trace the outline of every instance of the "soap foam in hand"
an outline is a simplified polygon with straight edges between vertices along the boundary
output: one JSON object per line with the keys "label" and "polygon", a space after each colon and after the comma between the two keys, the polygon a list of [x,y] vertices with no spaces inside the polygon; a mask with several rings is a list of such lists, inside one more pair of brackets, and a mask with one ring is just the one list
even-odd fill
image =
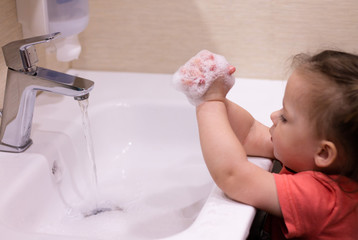
{"label": "soap foam in hand", "polygon": [[203,102],[202,98],[213,82],[219,78],[223,78],[226,85],[230,88],[234,85],[235,78],[232,74],[235,72],[235,68],[229,64],[223,56],[212,53],[207,50],[202,50],[177,70],[173,77],[173,81],[174,87],[178,90],[183,92],[187,97],[190,103],[197,106]]}

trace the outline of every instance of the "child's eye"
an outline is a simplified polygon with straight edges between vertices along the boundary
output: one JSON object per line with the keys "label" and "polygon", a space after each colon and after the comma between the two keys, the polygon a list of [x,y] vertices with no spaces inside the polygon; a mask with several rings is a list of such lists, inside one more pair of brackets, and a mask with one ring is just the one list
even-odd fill
{"label": "child's eye", "polygon": [[281,113],[280,118],[281,122],[285,123],[286,121],[287,123],[287,120]]}

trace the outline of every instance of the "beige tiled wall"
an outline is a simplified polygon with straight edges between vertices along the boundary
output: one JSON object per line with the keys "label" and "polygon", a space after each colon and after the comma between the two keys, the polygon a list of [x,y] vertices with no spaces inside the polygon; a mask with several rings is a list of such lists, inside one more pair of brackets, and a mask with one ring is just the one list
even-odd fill
{"label": "beige tiled wall", "polygon": [[[72,67],[82,69],[140,72],[172,73],[189,58],[202,49],[207,49],[225,56],[239,70],[235,76],[261,78],[284,79],[288,60],[295,53],[327,48],[358,52],[358,0],[352,0],[240,0],[105,0],[90,0],[90,23],[86,30],[80,34],[83,50],[79,60],[72,62]],[[10,41],[21,38],[21,26],[17,23],[15,0],[1,0],[0,5],[0,46]],[[58,64],[52,55],[47,55],[41,48],[37,50],[41,60],[40,65],[63,71],[67,69],[69,65]],[[0,61],[0,107],[2,102],[5,83],[6,69],[2,55]]]}
{"label": "beige tiled wall", "polygon": [[[11,0],[2,0],[0,3],[0,47],[13,40],[20,39],[22,34],[21,25],[17,23],[16,10],[15,1]],[[5,86],[6,72],[7,68],[1,50],[0,53],[0,91],[0,106],[2,106],[3,97]]]}
{"label": "beige tiled wall", "polygon": [[72,66],[76,68],[121,71],[172,73],[190,57],[200,50],[205,48],[223,55],[238,68],[237,76],[250,77],[280,79],[285,77],[287,59],[294,54],[300,52],[314,51],[318,49],[331,48],[358,52],[358,0],[352,0],[207,0],[105,0],[90,0],[90,22],[88,28],[80,35],[80,39],[83,43],[83,52],[79,60],[74,62]]}

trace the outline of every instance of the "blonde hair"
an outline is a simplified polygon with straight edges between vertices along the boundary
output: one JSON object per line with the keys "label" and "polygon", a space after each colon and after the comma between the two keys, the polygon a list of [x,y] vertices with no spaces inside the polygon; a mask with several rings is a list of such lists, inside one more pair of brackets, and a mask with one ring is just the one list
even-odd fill
{"label": "blonde hair", "polygon": [[309,110],[309,115],[315,124],[317,135],[328,140],[333,142],[337,148],[339,161],[343,161],[340,171],[340,174],[358,182],[358,56],[353,54],[331,50],[327,50],[315,55],[299,54],[294,57],[292,65],[296,70],[304,72],[311,76],[310,81],[313,90],[310,96],[312,106]]}

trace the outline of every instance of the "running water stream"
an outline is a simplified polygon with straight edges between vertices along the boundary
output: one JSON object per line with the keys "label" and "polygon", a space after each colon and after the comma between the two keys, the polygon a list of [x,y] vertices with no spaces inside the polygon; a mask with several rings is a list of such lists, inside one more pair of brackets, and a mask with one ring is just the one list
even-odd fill
{"label": "running water stream", "polygon": [[85,100],[78,101],[81,111],[82,115],[82,120],[83,130],[85,138],[88,155],[88,160],[85,164],[90,180],[88,188],[90,192],[89,197],[86,201],[92,206],[91,210],[82,213],[86,217],[99,214],[103,212],[115,210],[122,210],[121,208],[114,205],[109,202],[111,201],[100,201],[100,198],[98,182],[96,162],[94,148],[93,139],[91,131],[90,121],[88,115],[88,109],[89,103],[88,99],[83,99]]}
{"label": "running water stream", "polygon": [[99,208],[98,207],[98,185],[97,172],[95,156],[94,151],[94,147],[89,118],[88,115],[88,107],[89,103],[88,98],[84,100],[78,101],[81,110],[82,116],[82,122],[84,134],[85,136],[87,149],[89,160],[86,165],[88,164],[89,168],[89,174],[88,172],[90,179],[89,188],[91,192],[90,193],[90,197],[94,204],[95,209]]}

